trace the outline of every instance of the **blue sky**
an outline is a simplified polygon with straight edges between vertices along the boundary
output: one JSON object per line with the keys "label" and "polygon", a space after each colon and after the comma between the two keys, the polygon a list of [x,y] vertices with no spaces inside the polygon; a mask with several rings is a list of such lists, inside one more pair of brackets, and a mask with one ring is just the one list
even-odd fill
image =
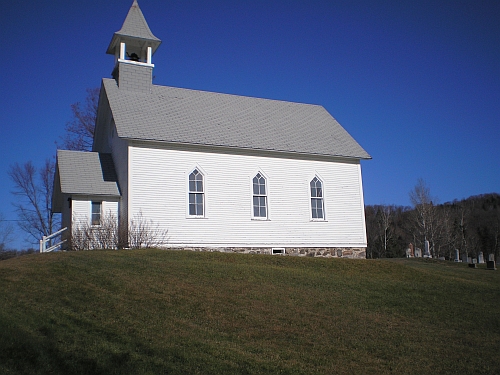
{"label": "blue sky", "polygon": [[[323,105],[374,158],[362,163],[365,203],[409,205],[408,193],[421,177],[441,203],[500,190],[500,1],[355,1],[198,1],[138,0],[152,32],[163,41],[153,58],[156,84]],[[98,87],[102,77],[110,77],[114,57],[104,54],[114,32],[120,29],[133,0],[93,0],[74,2],[64,0],[0,1],[2,13],[0,36],[3,42],[0,81],[2,91],[0,107],[0,211],[8,220],[14,220],[12,185],[6,174],[10,164],[31,160],[37,165],[55,154],[55,142],[64,132],[65,123],[71,118],[70,104],[85,99],[86,88]]]}

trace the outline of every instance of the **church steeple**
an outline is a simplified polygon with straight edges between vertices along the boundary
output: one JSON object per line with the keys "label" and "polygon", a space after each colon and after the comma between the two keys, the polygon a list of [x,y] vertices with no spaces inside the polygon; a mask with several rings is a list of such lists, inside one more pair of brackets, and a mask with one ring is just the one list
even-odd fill
{"label": "church steeple", "polygon": [[136,0],[134,0],[121,29],[114,34],[107,50],[107,54],[111,54],[115,56],[115,67],[112,74],[117,81],[120,88],[143,92],[150,92],[152,81],[152,70],[154,66],[152,63],[152,56],[162,41],[154,36],[150,29]]}

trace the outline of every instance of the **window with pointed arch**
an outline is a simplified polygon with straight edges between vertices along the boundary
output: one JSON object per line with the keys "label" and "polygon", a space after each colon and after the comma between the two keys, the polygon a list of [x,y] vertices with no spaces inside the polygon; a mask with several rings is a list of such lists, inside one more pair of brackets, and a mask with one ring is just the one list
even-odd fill
{"label": "window with pointed arch", "polygon": [[194,169],[189,176],[189,216],[204,216],[204,189],[203,176],[198,169]]}
{"label": "window with pointed arch", "polygon": [[312,219],[325,219],[324,207],[322,182],[316,176],[310,181],[311,201]]}
{"label": "window with pointed arch", "polygon": [[267,199],[266,178],[259,172],[253,179],[253,218],[259,218],[263,219],[267,218]]}

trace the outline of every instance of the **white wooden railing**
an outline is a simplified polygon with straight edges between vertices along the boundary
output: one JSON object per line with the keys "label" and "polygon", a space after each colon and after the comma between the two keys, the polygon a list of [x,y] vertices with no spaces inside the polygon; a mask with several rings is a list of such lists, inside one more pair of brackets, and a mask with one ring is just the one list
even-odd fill
{"label": "white wooden railing", "polygon": [[40,253],[50,252],[59,248],[60,248],[61,245],[67,241],[66,239],[62,240],[56,244],[52,245],[51,246],[47,248],[47,243],[53,238],[61,234],[66,230],[69,229],[66,227],[48,236],[43,236],[41,240],[39,242],[40,249]]}

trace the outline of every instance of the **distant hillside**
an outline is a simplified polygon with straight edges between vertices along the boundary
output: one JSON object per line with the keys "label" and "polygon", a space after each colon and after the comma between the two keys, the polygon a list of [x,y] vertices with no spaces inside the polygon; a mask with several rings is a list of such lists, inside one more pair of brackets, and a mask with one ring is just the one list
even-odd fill
{"label": "distant hillside", "polygon": [[[466,253],[475,258],[481,251],[485,257],[492,253],[497,261],[500,257],[500,193],[490,193],[470,197],[466,199],[432,205],[430,218],[428,224],[433,238],[426,238],[431,241],[431,245],[436,257],[442,256],[454,260],[454,250],[458,249],[460,254]],[[365,206],[368,242],[367,258],[392,257],[405,257],[405,251],[410,243],[422,249],[424,248],[424,237],[418,223],[420,213],[410,207],[379,205]]]}
{"label": "distant hillside", "polygon": [[500,271],[487,271],[483,265],[471,270],[466,264],[423,259],[357,260],[152,250],[121,250],[36,254],[0,261],[0,374],[377,374],[477,374],[500,373],[498,346],[500,339]]}

